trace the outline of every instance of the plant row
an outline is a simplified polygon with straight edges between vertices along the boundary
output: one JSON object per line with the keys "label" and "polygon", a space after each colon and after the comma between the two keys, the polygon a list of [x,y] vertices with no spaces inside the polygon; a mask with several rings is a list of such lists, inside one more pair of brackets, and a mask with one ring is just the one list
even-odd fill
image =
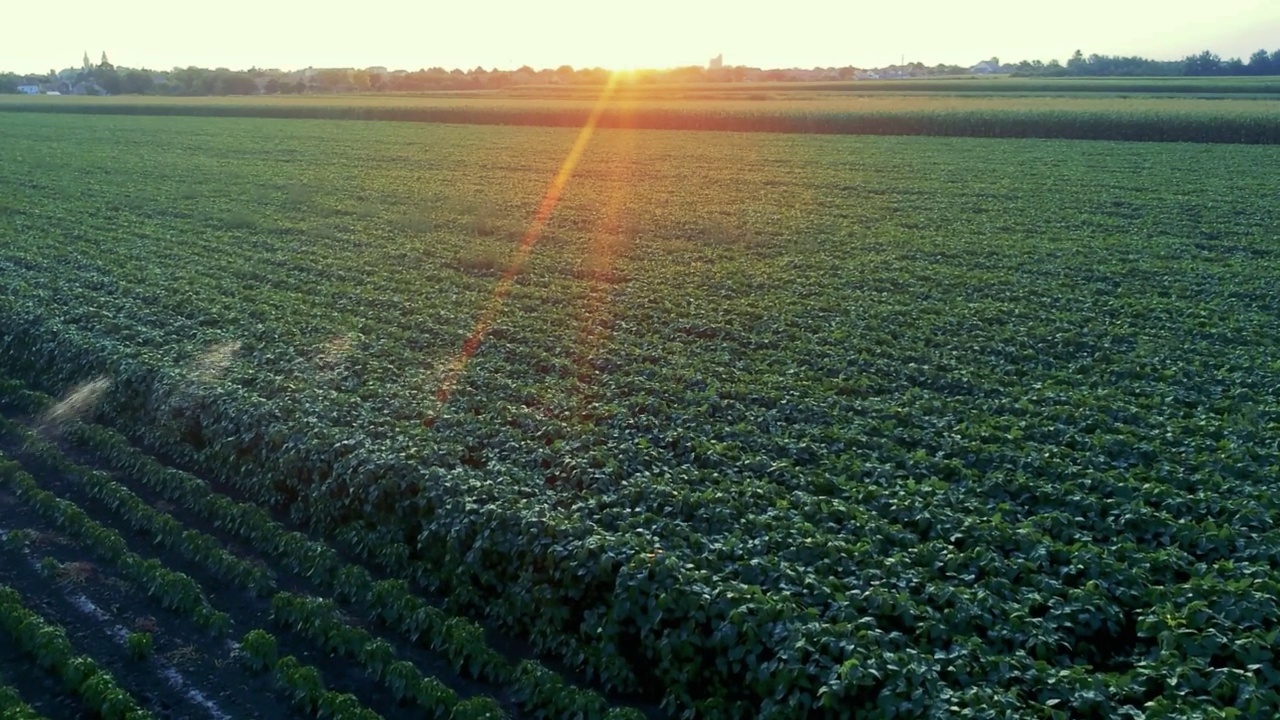
{"label": "plant row", "polygon": [[125,578],[135,583],[165,608],[190,615],[196,623],[216,634],[224,634],[230,630],[231,620],[229,616],[210,607],[199,585],[188,576],[170,570],[154,559],[145,559],[129,550],[126,542],[115,530],[105,527],[93,520],[77,506],[42,489],[32,476],[25,472],[19,464],[5,459],[0,459],[0,482],[12,489],[19,499],[68,535],[80,541],[96,555],[115,564]]}
{"label": "plant row", "polygon": [[[362,662],[373,676],[393,690],[397,699],[414,701],[437,718],[487,718],[491,720],[505,716],[495,702],[487,698],[474,698],[461,703],[454,692],[434,678],[423,678],[412,663],[394,660],[394,653],[386,642],[375,640],[366,632],[348,626],[335,609],[323,625],[286,614],[288,609],[299,601],[298,596],[280,592],[272,598],[273,618],[329,652]],[[169,515],[156,511],[105,473],[91,471],[69,460],[55,448],[19,424],[0,417],[0,431],[23,441],[25,450],[61,472],[78,476],[92,496],[101,500],[135,529],[152,533],[165,548],[188,554],[190,560],[204,565],[227,581],[260,594],[274,590],[275,585],[269,576],[243,572],[223,573],[238,559],[223,552],[215,539],[191,531],[181,532],[181,525]],[[308,668],[290,667],[287,658],[283,667],[277,667],[276,681],[301,709],[352,718],[377,717],[361,707],[353,696],[328,692],[300,696],[295,691],[300,687],[314,687],[307,680],[316,672]],[[149,654],[149,648],[134,647],[151,640],[148,634],[130,635],[130,653]],[[353,637],[361,638],[358,648],[351,643]]]}
{"label": "plant row", "polygon": [[279,657],[277,641],[263,630],[252,630],[244,637],[238,649],[248,667],[259,672],[270,672],[278,690],[286,694],[294,707],[310,716],[340,720],[378,720],[381,716],[365,707],[353,695],[331,691],[325,687],[320,673],[315,667],[304,665],[292,656]]}
{"label": "plant row", "polygon": [[0,717],[10,720],[46,720],[30,706],[23,701],[15,689],[4,685],[0,685]]}
{"label": "plant row", "polygon": [[46,466],[78,482],[87,494],[105,505],[125,521],[133,531],[149,534],[157,545],[207,569],[218,579],[247,589],[257,596],[267,592],[274,587],[269,573],[264,567],[245,561],[223,549],[217,540],[205,534],[186,528],[171,516],[157,510],[116,481],[107,473],[90,469],[71,460],[54,445],[40,438],[38,434],[11,420],[0,418],[0,432],[22,441],[24,452],[33,456]]}
{"label": "plant row", "polygon": [[20,382],[9,378],[0,378],[0,410],[22,414],[36,414],[49,406],[50,400],[47,396],[30,390]]}
{"label": "plant row", "polygon": [[[207,483],[187,473],[164,465],[140,451],[119,434],[100,425],[77,423],[67,427],[65,437],[135,478],[173,502],[179,502],[298,573],[343,601],[369,610],[371,616],[402,636],[443,654],[458,672],[476,679],[497,684],[518,681],[520,702],[526,709],[554,716],[561,710],[586,717],[624,718],[635,712],[625,708],[608,709],[601,695],[571,686],[552,671],[531,660],[513,668],[503,656],[488,645],[480,625],[446,613],[415,594],[405,579],[376,580],[364,567],[345,563],[333,549],[279,525],[259,506],[235,502],[211,490]],[[261,485],[246,480],[237,484],[237,489],[251,496]]]}
{"label": "plant row", "polygon": [[[330,548],[280,527],[260,507],[232,502],[195,477],[156,462],[114,432],[97,425],[74,422],[65,427],[66,438],[94,452],[171,500],[195,509],[212,522],[284,561],[289,568],[334,591],[346,601],[368,608],[388,627],[445,655],[457,670],[474,678],[495,683],[516,682],[516,695],[522,706],[550,718],[565,713],[588,717],[626,717],[629,710],[613,709],[598,694],[573,687],[537,662],[526,661],[513,669],[499,653],[487,647],[482,628],[468,621],[450,616],[414,595],[405,581],[376,581],[362,567],[344,564]],[[79,478],[88,493],[121,515],[136,530],[148,531],[163,545],[210,569],[218,577],[261,594],[275,587],[261,567],[249,564],[222,550],[213,538],[185,529],[168,514],[159,512],[101,472],[93,472],[67,459],[59,450],[19,424],[0,417],[0,430],[24,442],[24,449],[60,471]],[[309,633],[310,638],[324,645],[346,634],[368,635],[340,622],[333,607],[326,633]],[[452,692],[433,679],[415,698],[452,696]],[[35,408],[49,405],[47,396],[24,390]],[[243,482],[238,489],[248,492],[256,486]],[[378,668],[370,668],[376,677],[383,677]]]}
{"label": "plant row", "polygon": [[391,691],[397,701],[412,702],[433,718],[500,718],[505,716],[496,702],[489,698],[474,698],[466,702],[465,708],[459,708],[460,701],[454,692],[436,679],[422,676],[412,663],[397,659],[391,644],[374,637],[365,630],[351,626],[342,617],[335,603],[317,598],[308,598],[280,592],[272,598],[271,619],[280,626],[299,633],[334,655],[358,662],[374,677]]}
{"label": "plant row", "polygon": [[[91,711],[104,720],[147,720],[152,716],[143,709],[131,695],[119,687],[110,673],[98,666],[91,658],[77,655],[64,630],[60,627],[47,622],[37,614],[25,608],[20,595],[11,588],[0,584],[0,627],[19,649],[32,658],[40,667],[57,675],[69,691],[80,697]],[[16,699],[0,691],[0,715],[6,719],[22,717],[22,710]]]}

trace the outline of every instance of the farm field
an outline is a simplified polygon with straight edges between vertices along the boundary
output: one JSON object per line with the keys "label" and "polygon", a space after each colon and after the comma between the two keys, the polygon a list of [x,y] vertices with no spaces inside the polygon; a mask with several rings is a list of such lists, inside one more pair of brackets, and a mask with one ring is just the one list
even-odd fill
{"label": "farm field", "polygon": [[225,118],[0,113],[0,631],[0,684],[45,718],[70,717],[112,701],[111,717],[313,717],[322,708],[345,717],[764,717],[1275,718],[1280,711],[1280,398],[1280,148],[1241,145],[597,130],[549,215],[547,195],[580,134],[568,128]]}
{"label": "farm field", "polygon": [[[1244,95],[1224,91],[1207,95],[1156,91],[1124,93],[1122,83],[1098,81],[1061,85],[1072,89],[1038,93],[875,90],[873,82],[851,84],[844,90],[805,90],[776,85],[748,85],[736,90],[693,85],[654,90],[623,86],[606,91],[601,88],[518,88],[494,93],[446,93],[419,95],[327,95],[226,97],[0,97],[0,111],[81,114],[224,116],[365,120],[565,127],[581,127],[604,95],[598,125],[605,128],[797,133],[1087,139],[1272,144],[1280,143],[1280,95],[1273,84],[1225,82],[1217,90],[1246,86],[1261,92]],[[1077,88],[1104,85],[1110,92]],[[989,88],[991,81],[974,81],[973,85]],[[970,83],[956,79],[951,86],[967,87]],[[937,81],[919,87],[947,86]],[[1031,87],[1008,79],[1016,87]]]}

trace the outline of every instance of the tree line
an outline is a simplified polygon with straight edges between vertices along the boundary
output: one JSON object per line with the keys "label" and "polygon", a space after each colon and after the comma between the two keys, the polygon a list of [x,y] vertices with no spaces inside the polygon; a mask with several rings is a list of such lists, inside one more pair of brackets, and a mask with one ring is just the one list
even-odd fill
{"label": "tree line", "polygon": [[[607,81],[610,71],[600,68],[575,69],[569,66],[538,70],[527,66],[511,71],[493,69],[449,70],[437,67],[409,72],[342,69],[325,69],[288,72],[254,69],[243,71],[189,67],[162,72],[113,66],[104,53],[100,62],[92,66],[86,57],[82,67],[36,75],[0,74],[0,93],[16,93],[22,84],[39,84],[42,89],[81,94],[190,96],[367,92],[406,92],[490,90],[522,85],[600,85]],[[1136,56],[1085,55],[1078,49],[1065,64],[1053,59],[1047,63],[1035,60],[1000,67],[1015,76],[1056,77],[1252,76],[1280,75],[1280,51],[1257,50],[1247,61],[1237,58],[1225,59],[1208,50],[1177,61],[1159,61]],[[803,70],[764,69],[739,66],[710,69],[692,66],[665,70],[637,71],[629,80],[635,84],[814,81],[842,81],[857,78],[858,68],[850,67]],[[969,73],[966,67],[941,64],[932,67],[915,62],[890,68],[896,77],[939,77]]]}
{"label": "tree line", "polygon": [[1023,61],[1015,66],[1013,74],[1022,76],[1124,77],[1181,76],[1201,77],[1216,76],[1265,76],[1280,75],[1280,50],[1271,52],[1261,49],[1252,54],[1247,61],[1237,58],[1225,59],[1209,50],[1174,61],[1159,61],[1136,56],[1115,56],[1092,54],[1087,57],[1077,49],[1065,65],[1055,60],[1045,63],[1038,61]]}

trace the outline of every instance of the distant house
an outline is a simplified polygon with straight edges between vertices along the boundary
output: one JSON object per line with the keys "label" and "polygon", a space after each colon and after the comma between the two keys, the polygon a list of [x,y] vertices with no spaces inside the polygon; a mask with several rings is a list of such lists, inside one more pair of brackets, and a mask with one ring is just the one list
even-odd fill
{"label": "distant house", "polygon": [[16,86],[18,93],[32,95],[40,94],[40,86],[37,84],[24,84]]}
{"label": "distant house", "polygon": [[708,68],[710,70],[717,70],[722,69],[724,65],[723,60],[723,54],[719,54],[709,61]]}
{"label": "distant house", "polygon": [[971,74],[992,74],[1001,72],[1001,67],[997,64],[990,61],[981,61],[970,69]]}

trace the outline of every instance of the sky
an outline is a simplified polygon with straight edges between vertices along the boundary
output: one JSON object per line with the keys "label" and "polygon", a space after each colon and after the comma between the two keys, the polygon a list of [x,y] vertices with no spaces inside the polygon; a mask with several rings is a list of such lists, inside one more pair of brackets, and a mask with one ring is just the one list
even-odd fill
{"label": "sky", "polygon": [[771,68],[848,66],[877,67],[907,61],[969,65],[994,56],[1004,61],[1065,59],[1077,48],[1088,54],[1134,54],[1173,60],[1208,48],[1225,57],[1247,56],[1257,49],[1280,50],[1280,0],[1077,0],[1052,4],[1013,0],[914,0],[908,3],[856,0],[793,0],[767,3],[742,0],[564,0],[427,3],[417,0],[370,0],[357,4],[325,5],[309,0],[225,0],[214,5],[185,5],[166,0],[60,0],[57,21],[9,27],[0,41],[0,70],[37,73],[79,65],[84,51],[97,63],[104,50],[115,65],[163,70],[179,66],[246,68],[369,67],[415,70],[423,67],[513,69],[522,65],[624,68],[705,65],[712,56],[723,52],[726,64]]}

